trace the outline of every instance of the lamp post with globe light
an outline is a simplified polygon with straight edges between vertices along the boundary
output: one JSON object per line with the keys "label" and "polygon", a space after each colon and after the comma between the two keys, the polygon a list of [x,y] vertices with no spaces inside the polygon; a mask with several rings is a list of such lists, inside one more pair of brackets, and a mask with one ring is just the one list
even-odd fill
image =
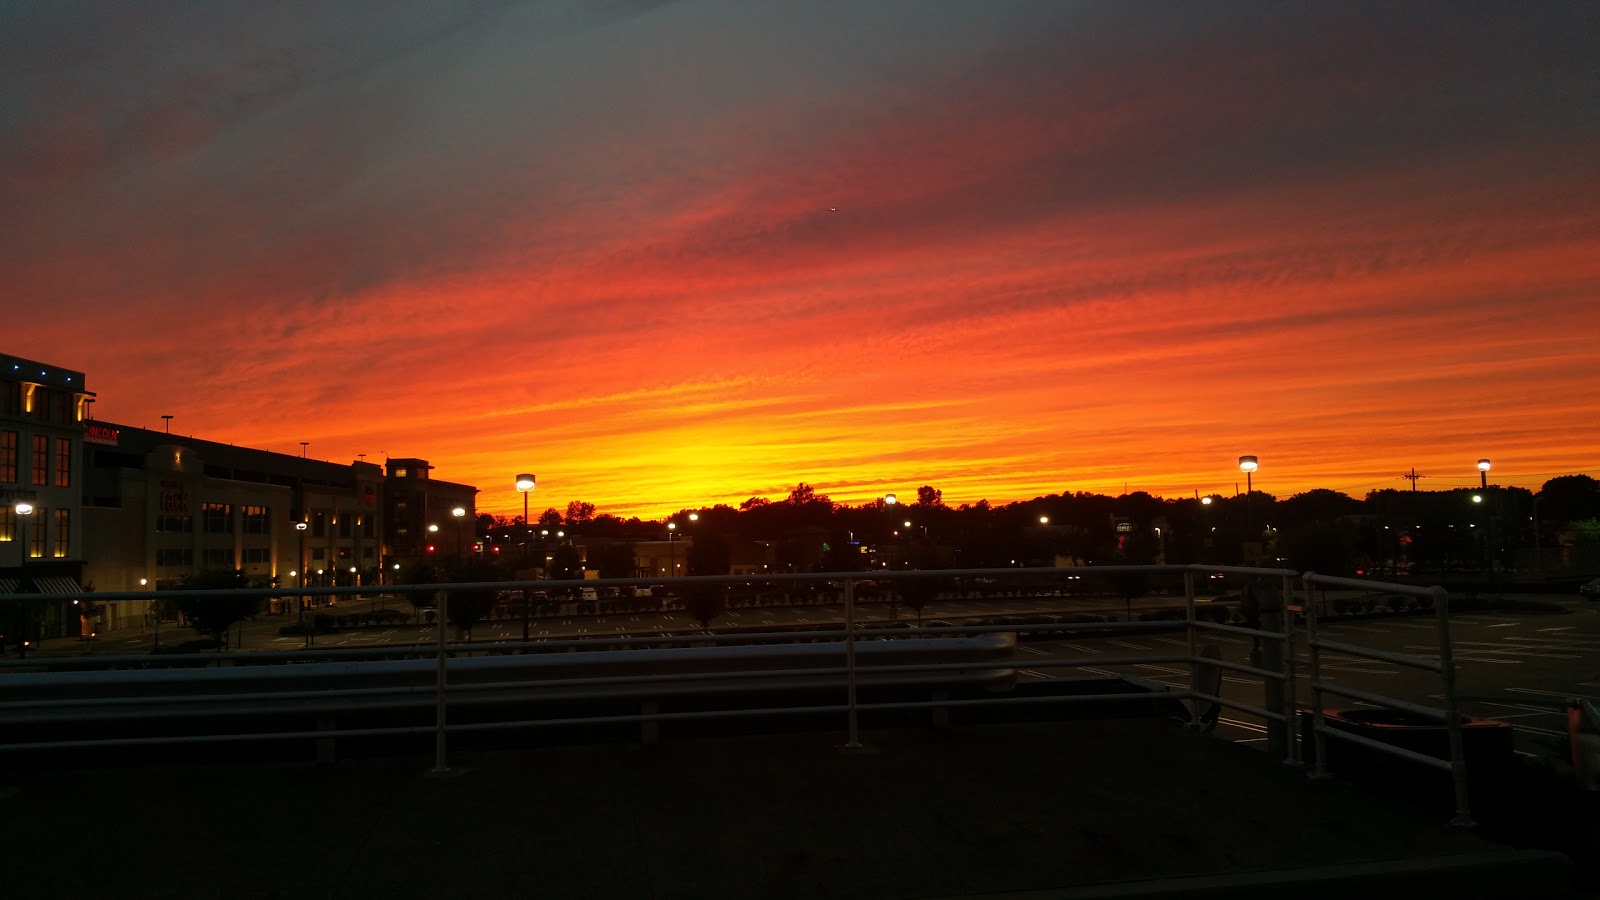
{"label": "lamp post with globe light", "polygon": [[[34,506],[26,501],[19,501],[14,504],[13,510],[18,526],[19,549],[20,553],[18,570],[20,575],[25,576],[27,563],[31,551],[27,528],[28,522],[34,511]],[[25,659],[29,642],[31,615],[27,602],[14,603],[18,628],[18,642],[19,658]]]}
{"label": "lamp post with globe light", "polygon": [[1238,463],[1240,471],[1244,472],[1247,477],[1247,487],[1245,503],[1245,532],[1247,537],[1252,537],[1252,503],[1253,485],[1252,480],[1253,472],[1258,469],[1258,458],[1253,455],[1244,455],[1239,457]]}
{"label": "lamp post with globe light", "polygon": [[[299,585],[303,588],[306,580],[305,537],[308,525],[305,521],[299,521],[294,526],[299,538]],[[307,598],[303,593],[297,599],[297,623],[303,623],[303,615]]]}
{"label": "lamp post with globe light", "polygon": [[[516,488],[522,494],[524,506],[523,526],[524,532],[523,542],[524,550],[524,569],[529,568],[529,559],[532,530],[528,521],[529,511],[529,494],[536,488],[536,480],[534,474],[519,474],[515,481]],[[523,637],[524,642],[530,641],[531,625],[530,616],[531,598],[525,589],[522,593]]]}
{"label": "lamp post with globe light", "polygon": [[462,543],[462,528],[467,511],[464,507],[458,506],[451,509],[451,515],[456,521],[457,550],[456,557],[459,564],[463,554]]}

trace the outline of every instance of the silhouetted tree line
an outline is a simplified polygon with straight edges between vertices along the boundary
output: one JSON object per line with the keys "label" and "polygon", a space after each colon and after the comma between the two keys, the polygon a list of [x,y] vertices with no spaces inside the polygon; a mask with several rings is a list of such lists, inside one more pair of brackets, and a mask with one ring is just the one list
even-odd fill
{"label": "silhouetted tree line", "polygon": [[[734,508],[724,504],[677,511],[661,522],[597,513],[593,504],[573,501],[564,517],[551,508],[529,526],[536,531],[556,525],[569,529],[564,541],[536,536],[540,556],[554,556],[552,577],[582,577],[575,549],[561,549],[579,535],[590,545],[589,567],[608,577],[632,575],[632,542],[665,540],[665,522],[675,523],[678,535],[692,539],[687,571],[697,574],[726,573],[728,548],[758,543],[767,545],[776,571],[860,571],[869,564],[861,545],[880,550],[895,568],[976,568],[1090,564],[1207,563],[1229,565],[1270,562],[1332,574],[1348,574],[1359,568],[1393,572],[1403,565],[1427,567],[1478,566],[1492,558],[1505,567],[1515,552],[1533,546],[1537,526],[1543,547],[1554,546],[1562,533],[1600,542],[1600,482],[1584,474],[1552,478],[1536,493],[1517,487],[1466,488],[1444,491],[1378,490],[1361,499],[1323,488],[1280,498],[1262,491],[1232,496],[1162,498],[1140,491],[1114,496],[1082,492],[1053,494],[996,506],[986,500],[950,507],[935,486],[921,486],[914,501],[889,504],[880,498],[858,506],[836,503],[812,484],[798,483],[783,501],[754,496]],[[527,534],[520,518],[482,516],[479,532],[505,544],[503,567],[519,566],[518,544]]]}

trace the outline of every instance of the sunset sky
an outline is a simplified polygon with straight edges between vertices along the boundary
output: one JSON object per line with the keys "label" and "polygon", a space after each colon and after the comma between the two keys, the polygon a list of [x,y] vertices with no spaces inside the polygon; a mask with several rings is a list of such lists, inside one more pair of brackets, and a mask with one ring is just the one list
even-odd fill
{"label": "sunset sky", "polygon": [[932,483],[949,503],[1016,500],[1062,491],[1233,492],[1240,453],[1260,456],[1256,487],[1280,495],[1323,486],[1362,496],[1415,467],[1432,489],[1475,483],[1475,459],[1492,457],[1496,481],[1536,487],[1552,474],[1600,471],[1600,23],[1594,3],[758,2],[101,2],[0,3],[0,285],[7,325],[0,351],[86,371],[98,418],[207,438],[331,460],[424,456],[440,478],[479,485],[479,509],[521,514],[512,476],[536,472],[535,510],[583,499],[622,516],[783,495],[799,480],[850,504]]}

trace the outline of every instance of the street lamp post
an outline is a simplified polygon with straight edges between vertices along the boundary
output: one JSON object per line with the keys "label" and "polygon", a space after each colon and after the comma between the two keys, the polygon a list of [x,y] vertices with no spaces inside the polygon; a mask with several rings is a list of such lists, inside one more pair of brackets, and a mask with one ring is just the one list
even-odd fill
{"label": "street lamp post", "polygon": [[[303,521],[299,521],[294,526],[299,538],[299,584],[303,588],[306,582],[305,535],[309,525]],[[297,624],[303,624],[303,615],[307,597],[303,594],[297,598]]]}
{"label": "street lamp post", "polygon": [[456,521],[457,551],[456,555],[458,564],[462,561],[462,527],[466,511],[464,507],[458,506],[452,509],[451,513]]}
{"label": "street lamp post", "polygon": [[675,537],[676,523],[668,522],[667,527],[669,534],[669,577],[676,577],[675,548]]}
{"label": "street lamp post", "polygon": [[[529,494],[536,488],[536,480],[534,474],[520,474],[516,477],[515,484],[518,491],[522,493],[524,506],[523,526],[524,532],[523,546],[524,550],[524,570],[529,568],[529,558],[531,550],[529,546],[532,532],[528,519],[529,513]],[[526,590],[522,592],[523,636],[524,642],[530,641],[530,614],[531,598]]]}
{"label": "street lamp post", "polygon": [[1247,475],[1247,486],[1245,506],[1245,517],[1246,536],[1249,537],[1252,525],[1252,518],[1251,513],[1253,486],[1252,480],[1253,472],[1258,469],[1258,458],[1253,455],[1242,455],[1238,459],[1239,469]]}
{"label": "street lamp post", "polygon": [[[33,504],[20,500],[13,507],[18,524],[18,530],[20,554],[19,561],[19,574],[24,576],[31,548],[28,541],[27,524],[34,510]],[[26,601],[21,601],[13,606],[17,611],[19,658],[25,659],[28,645],[28,638],[31,615]]]}
{"label": "street lamp post", "polygon": [[[1500,501],[1500,493],[1496,490],[1494,502],[1488,512],[1488,527],[1484,535],[1485,547],[1485,563],[1489,569],[1490,592],[1498,594],[1498,589],[1495,554],[1497,512]],[[1491,459],[1480,458],[1476,464],[1480,474],[1480,488],[1487,493],[1487,474],[1491,467]],[[1475,495],[1474,502],[1479,502]]]}

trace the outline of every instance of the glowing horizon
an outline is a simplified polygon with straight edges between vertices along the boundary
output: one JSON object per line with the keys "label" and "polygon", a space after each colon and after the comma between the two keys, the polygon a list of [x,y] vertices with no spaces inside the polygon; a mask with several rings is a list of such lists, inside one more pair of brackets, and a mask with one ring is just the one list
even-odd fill
{"label": "glowing horizon", "polygon": [[339,4],[288,22],[244,3],[78,15],[68,3],[0,13],[18,51],[0,62],[16,101],[0,109],[11,142],[0,144],[0,284],[25,303],[4,350],[86,372],[99,418],[199,437],[343,462],[360,453],[428,458],[438,478],[479,486],[479,510],[520,516],[515,474],[536,472],[535,512],[580,500],[626,518],[783,495],[801,481],[851,505],[933,484],[951,505],[1083,492],[1230,493],[1241,453],[1260,456],[1255,487],[1282,496],[1322,486],[1361,496],[1416,468],[1426,489],[1476,484],[1478,458],[1494,459],[1493,481],[1535,488],[1553,474],[1600,471],[1600,120],[1588,31],[1573,8],[1459,10],[1446,19],[1412,8],[1142,7],[1137,4],[918,3],[782,8],[704,3],[476,7],[422,0],[399,13]]}

